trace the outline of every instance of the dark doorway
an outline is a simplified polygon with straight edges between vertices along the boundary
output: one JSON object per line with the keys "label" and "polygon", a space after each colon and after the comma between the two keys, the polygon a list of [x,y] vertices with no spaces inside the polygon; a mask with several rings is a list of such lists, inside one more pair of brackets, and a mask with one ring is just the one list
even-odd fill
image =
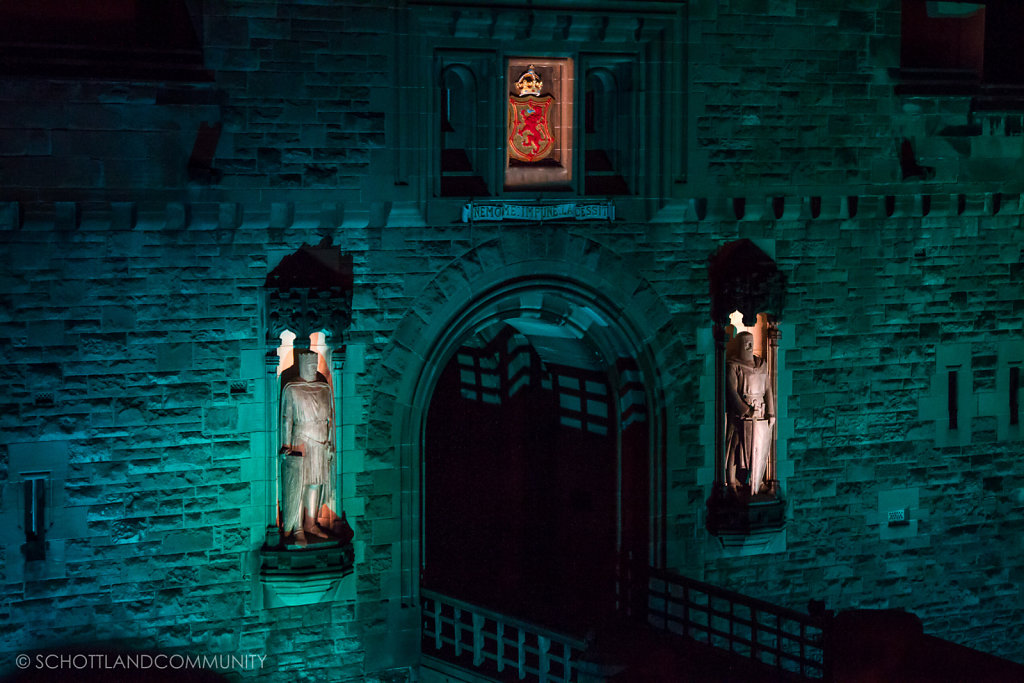
{"label": "dark doorway", "polygon": [[[619,467],[622,455],[646,463],[646,429],[641,420],[628,427],[628,449],[620,448],[618,392],[609,382],[614,373],[579,339],[520,333],[506,324],[488,342],[476,337],[462,346],[446,366],[435,389],[428,411],[424,479],[424,585],[439,592],[549,627],[580,633],[614,613],[616,602],[616,567],[623,541],[633,545],[646,525],[646,466]],[[632,492],[620,497],[620,488],[628,485]]]}

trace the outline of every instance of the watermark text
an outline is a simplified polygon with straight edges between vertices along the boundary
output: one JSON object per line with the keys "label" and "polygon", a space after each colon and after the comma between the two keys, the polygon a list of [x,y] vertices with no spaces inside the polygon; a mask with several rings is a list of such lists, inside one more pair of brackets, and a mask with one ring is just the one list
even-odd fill
{"label": "watermark text", "polygon": [[208,670],[255,670],[263,667],[266,655],[254,654],[206,654],[200,655],[133,653],[43,653],[31,655],[19,653],[15,658],[15,664],[19,669],[60,670],[147,670],[151,669],[166,670],[203,669]]}

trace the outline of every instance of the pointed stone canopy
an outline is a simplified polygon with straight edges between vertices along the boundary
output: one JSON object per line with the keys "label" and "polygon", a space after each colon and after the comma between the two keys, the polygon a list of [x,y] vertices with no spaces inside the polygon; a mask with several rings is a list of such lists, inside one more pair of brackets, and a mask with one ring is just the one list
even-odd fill
{"label": "pointed stone canopy", "polygon": [[318,246],[303,245],[294,253],[284,258],[268,275],[264,284],[264,291],[267,315],[268,342],[276,342],[284,330],[295,332],[297,341],[307,339],[311,333],[323,331],[337,341],[350,324],[353,284],[352,255],[342,254],[327,236]]}
{"label": "pointed stone canopy", "polygon": [[772,259],[747,238],[724,244],[709,260],[709,277],[712,306],[712,319],[718,325],[727,325],[731,313],[737,310],[742,313],[744,325],[755,325],[757,313],[765,313],[777,320],[782,313],[785,297],[785,277]]}

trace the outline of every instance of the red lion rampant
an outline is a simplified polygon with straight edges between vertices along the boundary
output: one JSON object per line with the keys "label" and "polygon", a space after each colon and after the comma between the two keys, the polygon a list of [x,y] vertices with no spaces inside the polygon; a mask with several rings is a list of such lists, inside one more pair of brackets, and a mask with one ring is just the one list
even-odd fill
{"label": "red lion rampant", "polygon": [[[523,147],[528,145],[533,147],[536,153],[541,152],[541,143],[546,141],[546,118],[542,110],[534,107],[526,107],[525,114],[522,126],[518,129],[517,134],[522,136]],[[538,130],[541,126],[545,126],[545,131]]]}
{"label": "red lion rampant", "polygon": [[510,96],[508,145],[510,157],[519,161],[532,162],[546,158],[552,151],[555,141],[551,131],[548,116],[554,100],[549,96],[531,96],[522,97]]}

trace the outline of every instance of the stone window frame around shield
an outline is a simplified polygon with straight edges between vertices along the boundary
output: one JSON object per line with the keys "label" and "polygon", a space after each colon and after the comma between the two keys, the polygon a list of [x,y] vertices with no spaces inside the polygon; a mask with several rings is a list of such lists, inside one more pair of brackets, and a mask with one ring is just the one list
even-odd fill
{"label": "stone window frame around shield", "polygon": [[[634,117],[638,108],[633,90],[636,55],[622,53],[541,55],[525,51],[522,56],[443,49],[435,54],[438,87],[439,136],[436,154],[439,171],[436,192],[441,196],[482,197],[540,192],[565,195],[606,196],[631,195],[637,193],[640,152],[636,144],[639,130]],[[555,140],[551,153],[533,163],[514,159],[509,151],[516,82],[531,67],[541,74],[544,84],[539,97],[550,101],[546,124]],[[487,84],[500,81],[497,106]]]}

